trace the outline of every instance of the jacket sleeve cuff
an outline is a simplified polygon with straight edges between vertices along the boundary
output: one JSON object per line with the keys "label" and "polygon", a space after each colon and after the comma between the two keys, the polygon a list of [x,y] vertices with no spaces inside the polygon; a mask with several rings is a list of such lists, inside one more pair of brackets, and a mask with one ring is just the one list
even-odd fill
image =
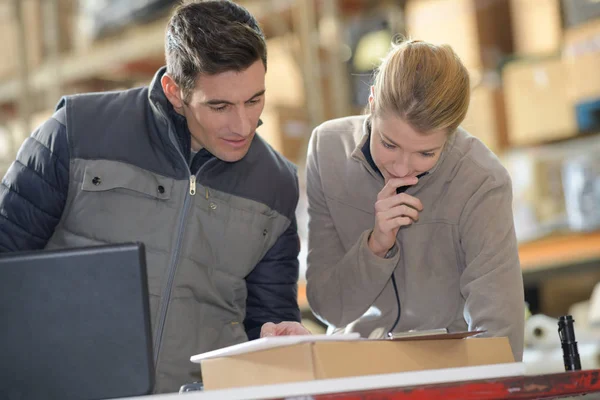
{"label": "jacket sleeve cuff", "polygon": [[368,240],[373,230],[363,232],[360,242],[360,251],[361,257],[365,264],[369,266],[378,267],[385,270],[393,270],[396,266],[400,257],[400,251],[397,243],[389,250],[383,258],[372,252],[368,245]]}

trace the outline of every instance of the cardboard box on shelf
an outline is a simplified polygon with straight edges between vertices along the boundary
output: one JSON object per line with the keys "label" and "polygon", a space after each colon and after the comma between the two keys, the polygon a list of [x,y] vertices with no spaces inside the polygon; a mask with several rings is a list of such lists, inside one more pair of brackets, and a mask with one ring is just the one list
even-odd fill
{"label": "cardboard box on shelf", "polygon": [[405,16],[407,32],[411,38],[420,39],[438,44],[445,43],[451,45],[468,69],[480,70],[488,68],[495,68],[504,57],[512,52],[512,43],[511,24],[508,1],[470,0],[409,0],[406,5]]}
{"label": "cardboard box on shelf", "polygon": [[584,24],[566,30],[563,51],[563,58],[566,66],[567,94],[570,102],[576,105],[582,103],[593,102],[600,99],[600,74],[597,73],[600,69],[600,20],[594,20]]}
{"label": "cardboard box on shelf", "polygon": [[469,109],[465,118],[461,126],[465,129],[472,135],[478,138],[491,150],[496,153],[501,152],[506,145],[506,129],[504,113],[504,104],[501,89],[483,85],[474,88],[471,94]]}
{"label": "cardboard box on shelf", "polygon": [[[201,363],[204,387],[208,390],[317,380],[435,369],[510,363],[515,363],[507,338],[474,338],[464,339],[448,334],[447,339],[440,336],[391,340],[344,339],[328,336],[322,340],[321,335],[304,337],[304,341],[291,342],[281,347],[275,347],[254,351],[239,352],[229,355],[225,353],[216,358],[202,359],[197,356],[192,357],[192,361]],[[255,346],[264,344],[265,341],[292,340],[284,337],[258,339],[264,343],[250,344]]]}
{"label": "cardboard box on shelf", "polygon": [[567,93],[568,84],[565,63],[559,58],[551,58],[546,60],[514,62],[507,65],[503,70],[504,95],[506,110],[509,144],[518,146],[536,144],[574,136],[577,132],[577,127],[573,103],[569,99]]}
{"label": "cardboard box on shelf", "polygon": [[562,25],[560,0],[510,0],[510,6],[511,20],[513,32],[514,50],[519,55],[542,54],[557,53],[560,49],[562,37]]}
{"label": "cardboard box on shelf", "polygon": [[[583,271],[576,274],[571,274],[545,278],[540,287],[540,305],[541,309],[544,314],[556,317],[563,315],[569,314],[570,308],[573,304],[584,301],[589,300],[596,285],[600,280],[600,271]],[[575,324],[584,324],[584,321],[578,322]]]}
{"label": "cardboard box on shelf", "polygon": [[305,147],[308,143],[307,139],[311,133],[306,112],[303,108],[278,105],[265,107],[261,117],[263,124],[257,130],[260,136],[264,139],[276,150],[293,163],[298,164],[304,164]]}
{"label": "cardboard box on shelf", "polygon": [[267,39],[268,57],[269,66],[277,66],[269,69],[265,79],[266,94],[269,104],[278,104],[290,107],[304,107],[306,99],[302,72],[299,65],[295,60],[294,54],[298,54],[297,50],[299,45],[297,37],[289,34],[273,38]]}
{"label": "cardboard box on shelf", "polygon": [[575,57],[569,57],[565,59],[565,65],[566,79],[568,83],[566,93],[569,100],[572,104],[599,99],[600,97],[600,72],[600,51],[595,53],[590,53]]}

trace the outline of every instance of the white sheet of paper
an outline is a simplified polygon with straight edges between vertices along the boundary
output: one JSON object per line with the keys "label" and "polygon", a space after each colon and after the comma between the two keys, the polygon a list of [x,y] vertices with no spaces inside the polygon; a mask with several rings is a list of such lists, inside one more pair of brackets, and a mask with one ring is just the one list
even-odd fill
{"label": "white sheet of paper", "polygon": [[190,362],[199,363],[203,360],[214,358],[232,356],[245,353],[274,348],[293,345],[301,343],[324,341],[339,341],[356,340],[360,338],[360,333],[349,333],[351,334],[333,335],[304,335],[282,336],[275,336],[262,338],[200,354],[190,357]]}

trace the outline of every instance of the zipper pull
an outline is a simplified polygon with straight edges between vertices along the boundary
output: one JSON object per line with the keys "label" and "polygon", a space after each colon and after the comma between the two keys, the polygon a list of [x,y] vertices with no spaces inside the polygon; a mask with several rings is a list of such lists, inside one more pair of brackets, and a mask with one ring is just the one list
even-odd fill
{"label": "zipper pull", "polygon": [[190,189],[189,191],[192,196],[196,194],[196,176],[194,175],[190,175]]}
{"label": "zipper pull", "polygon": [[205,196],[208,201],[209,198],[209,192],[208,187],[205,187]]}

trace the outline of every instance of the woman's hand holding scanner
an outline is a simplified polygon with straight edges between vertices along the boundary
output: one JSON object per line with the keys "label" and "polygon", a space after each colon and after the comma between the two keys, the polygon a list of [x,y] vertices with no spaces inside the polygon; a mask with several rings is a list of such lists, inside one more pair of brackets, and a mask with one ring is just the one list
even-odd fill
{"label": "woman's hand holding scanner", "polygon": [[404,193],[397,194],[396,189],[403,186],[409,186],[414,185],[418,182],[418,178],[414,177],[409,177],[405,178],[394,178],[387,181],[383,189],[379,192],[375,206],[375,223],[374,228],[368,240],[368,245],[373,253],[383,258],[393,246],[395,242],[397,233],[400,227],[412,224],[414,222],[418,221],[419,215],[423,208],[422,204],[419,199]]}

